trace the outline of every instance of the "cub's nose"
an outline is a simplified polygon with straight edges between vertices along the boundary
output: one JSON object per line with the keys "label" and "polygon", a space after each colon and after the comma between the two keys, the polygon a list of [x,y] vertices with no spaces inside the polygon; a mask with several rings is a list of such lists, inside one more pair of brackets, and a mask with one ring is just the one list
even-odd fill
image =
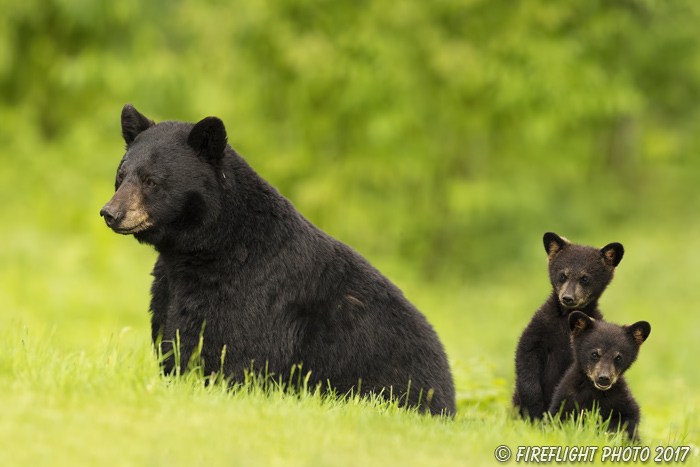
{"label": "cub's nose", "polygon": [[100,216],[104,217],[106,223],[110,228],[114,227],[119,220],[121,216],[121,212],[118,211],[108,203],[102,208],[100,212]]}
{"label": "cub's nose", "polygon": [[598,384],[602,387],[606,387],[609,386],[611,381],[609,376],[605,375],[602,375],[597,378],[597,380]]}
{"label": "cub's nose", "polygon": [[562,302],[566,305],[573,305],[575,301],[573,296],[568,294],[563,296],[562,297]]}

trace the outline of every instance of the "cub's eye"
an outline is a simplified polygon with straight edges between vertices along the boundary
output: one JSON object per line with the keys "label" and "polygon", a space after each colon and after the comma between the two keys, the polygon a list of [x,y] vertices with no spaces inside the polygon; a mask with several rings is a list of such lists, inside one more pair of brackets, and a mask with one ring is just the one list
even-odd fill
{"label": "cub's eye", "polygon": [[583,275],[580,279],[581,284],[586,284],[590,282],[589,276],[585,275]]}
{"label": "cub's eye", "polygon": [[117,180],[120,183],[122,183],[124,178],[123,175],[118,175]]}
{"label": "cub's eye", "polygon": [[617,364],[621,363],[622,359],[619,355],[615,357],[614,362]]}
{"label": "cub's eye", "polygon": [[591,360],[596,361],[600,358],[598,352],[594,351],[591,355]]}
{"label": "cub's eye", "polygon": [[563,272],[562,271],[559,275],[559,278],[560,282],[565,282],[567,279],[567,275]]}
{"label": "cub's eye", "polygon": [[151,179],[150,179],[146,181],[148,187],[152,188],[156,186],[156,182]]}

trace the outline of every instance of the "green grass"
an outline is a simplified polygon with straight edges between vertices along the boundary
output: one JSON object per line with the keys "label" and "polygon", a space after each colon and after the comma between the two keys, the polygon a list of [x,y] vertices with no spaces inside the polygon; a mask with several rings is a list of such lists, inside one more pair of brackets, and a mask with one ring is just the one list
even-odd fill
{"label": "green grass", "polygon": [[[445,282],[425,285],[400,272],[399,265],[379,258],[375,260],[428,316],[443,339],[453,364],[460,409],[454,421],[427,417],[377,401],[328,399],[316,394],[289,395],[279,391],[265,391],[255,385],[249,390],[227,391],[219,385],[206,386],[196,373],[177,378],[162,377],[151,349],[147,308],[152,252],[132,240],[97,230],[74,236],[5,235],[8,247],[0,274],[3,309],[0,336],[0,399],[4,403],[0,422],[0,465],[420,465],[495,465],[494,451],[498,445],[516,446],[611,446],[625,444],[620,435],[600,432],[593,423],[529,424],[511,417],[509,400],[513,382],[513,353],[519,333],[548,293],[544,254],[537,243],[533,248],[533,262],[527,269],[507,268],[484,283]],[[694,264],[700,263],[700,242],[688,237],[682,251],[663,241],[664,230],[647,229],[642,237],[620,232],[628,252],[601,306],[610,320],[623,323],[645,318],[652,323],[652,331],[627,379],[644,412],[640,430],[644,446],[691,445],[695,453],[687,465],[700,465],[697,454],[700,443],[700,377],[698,367],[700,318],[692,311],[698,292],[690,278]],[[56,245],[55,254],[43,256],[28,245]],[[660,273],[658,264],[674,264]]]}
{"label": "green grass", "polygon": [[[233,391],[220,384],[206,385],[196,371],[178,378],[160,376],[148,342],[128,329],[89,352],[63,352],[52,341],[51,332],[33,333],[19,326],[2,331],[0,392],[4,406],[0,426],[0,438],[5,441],[0,458],[2,465],[193,465],[478,465],[494,465],[494,448],[504,444],[511,447],[551,445],[598,446],[625,445],[620,434],[601,433],[594,423],[537,424],[533,426],[513,418],[501,397],[484,397],[484,401],[461,401],[459,414],[453,420],[424,416],[385,402],[356,399],[342,401],[312,393],[288,394],[276,388],[265,390],[259,381]],[[664,435],[663,421],[643,425],[644,445],[687,445],[698,440],[691,427],[699,414],[687,412],[675,418],[682,425]],[[662,416],[647,414],[646,421]],[[698,464],[695,457],[689,464]]]}

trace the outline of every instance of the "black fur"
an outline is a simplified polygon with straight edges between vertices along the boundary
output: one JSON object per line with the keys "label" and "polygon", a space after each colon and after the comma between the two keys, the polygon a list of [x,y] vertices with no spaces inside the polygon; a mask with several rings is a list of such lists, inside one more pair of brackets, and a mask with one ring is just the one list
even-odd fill
{"label": "black fur", "polygon": [[550,281],[553,289],[549,298],[535,314],[521,336],[517,347],[515,360],[516,380],[513,403],[523,418],[540,419],[548,408],[555,388],[572,361],[572,353],[569,340],[568,315],[576,309],[596,319],[602,319],[598,306],[598,299],[613,278],[614,270],[621,260],[624,253],[623,245],[612,242],[601,249],[575,244],[549,231],[542,239],[548,256]]}
{"label": "black fur", "polygon": [[638,440],[637,428],[640,420],[640,410],[625,381],[623,375],[636,359],[641,345],[648,337],[651,329],[649,323],[645,321],[622,327],[608,322],[591,319],[588,315],[580,312],[573,312],[569,317],[569,324],[574,357],[573,362],[556,388],[549,410],[550,415],[554,415],[560,411],[566,416],[578,416],[581,410],[592,410],[595,404],[599,409],[602,419],[610,419],[610,428],[625,428],[629,439]]}
{"label": "black fur", "polygon": [[[293,206],[262,178],[226,143],[226,132],[220,119],[209,117],[196,124],[166,122],[146,126],[148,120],[127,104],[121,117],[128,150],[119,167],[117,194],[103,209],[109,225],[117,231],[131,233],[141,242],[153,245],[159,254],[153,272],[151,311],[153,341],[162,333],[164,353],[170,350],[179,330],[183,366],[196,347],[204,321],[202,356],[206,374],[220,369],[222,349],[226,346],[224,372],[240,382],[245,370],[266,371],[284,380],[295,364],[302,364],[303,373],[310,372],[310,385],[332,386],[340,395],[353,391],[401,396],[408,392],[407,404],[437,414],[455,412],[454,387],[445,352],[431,325],[391,282],[351,248],[327,235],[304,218]],[[119,220],[130,207],[115,200],[123,188],[144,205],[148,220],[135,226],[119,226]],[[174,359],[165,360],[165,371],[173,371]]]}
{"label": "black fur", "polygon": [[194,149],[200,153],[198,154],[213,165],[218,166],[224,155],[227,143],[227,137],[224,125],[222,121],[215,117],[208,117],[195,124],[188,137],[188,144]]}
{"label": "black fur", "polygon": [[121,115],[122,135],[128,147],[133,142],[137,135],[143,131],[156,123],[148,119],[141,114],[130,104],[126,104],[123,109]]}

